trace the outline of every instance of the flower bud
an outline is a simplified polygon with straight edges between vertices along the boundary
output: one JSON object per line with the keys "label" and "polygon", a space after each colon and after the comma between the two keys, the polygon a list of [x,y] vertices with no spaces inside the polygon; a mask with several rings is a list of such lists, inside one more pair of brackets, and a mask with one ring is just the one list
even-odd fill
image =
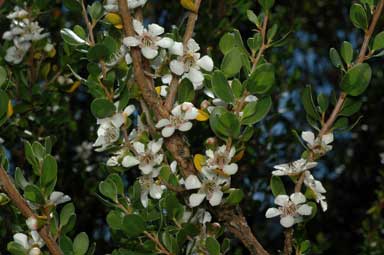
{"label": "flower bud", "polygon": [[200,107],[202,110],[206,109],[210,106],[210,102],[207,100],[203,100],[200,105]]}
{"label": "flower bud", "polygon": [[26,221],[26,223],[29,229],[32,230],[37,230],[39,226],[38,227],[39,223],[38,225],[38,219],[36,217],[33,216],[29,217]]}
{"label": "flower bud", "polygon": [[0,205],[6,205],[10,200],[8,196],[4,193],[0,193]]}
{"label": "flower bud", "polygon": [[40,255],[41,253],[41,252],[40,248],[36,247],[34,247],[29,251],[28,255]]}

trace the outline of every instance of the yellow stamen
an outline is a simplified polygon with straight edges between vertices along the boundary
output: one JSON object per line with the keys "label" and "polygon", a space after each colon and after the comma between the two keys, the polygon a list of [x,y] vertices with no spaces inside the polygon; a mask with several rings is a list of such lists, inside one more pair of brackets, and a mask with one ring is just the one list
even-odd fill
{"label": "yellow stamen", "polygon": [[12,116],[14,112],[13,107],[10,99],[8,102],[7,116],[8,118]]}
{"label": "yellow stamen", "polygon": [[120,16],[121,15],[119,15],[115,13],[109,13],[105,15],[105,20],[106,20],[110,23],[114,25],[117,29],[122,29],[123,27],[122,20]]}
{"label": "yellow stamen", "polygon": [[238,162],[236,161],[240,161],[243,157],[245,153],[245,150],[242,150],[236,154],[233,159],[233,161]]}
{"label": "yellow stamen", "polygon": [[156,88],[155,86],[155,89],[158,95],[162,94],[161,93],[161,86],[157,86]]}
{"label": "yellow stamen", "polygon": [[209,118],[209,114],[204,111],[199,109],[198,112],[198,116],[197,114],[196,120],[201,121],[207,121]]}
{"label": "yellow stamen", "polygon": [[180,3],[184,8],[193,12],[194,12],[198,11],[196,10],[195,1],[193,0],[180,0]]}
{"label": "yellow stamen", "polygon": [[194,154],[194,158],[193,160],[195,168],[200,172],[202,170],[202,166],[205,164],[206,160],[205,156],[204,156],[201,154],[196,154],[195,156]]}
{"label": "yellow stamen", "polygon": [[71,87],[67,90],[65,91],[68,93],[72,93],[81,85],[81,81],[77,81],[73,83]]}

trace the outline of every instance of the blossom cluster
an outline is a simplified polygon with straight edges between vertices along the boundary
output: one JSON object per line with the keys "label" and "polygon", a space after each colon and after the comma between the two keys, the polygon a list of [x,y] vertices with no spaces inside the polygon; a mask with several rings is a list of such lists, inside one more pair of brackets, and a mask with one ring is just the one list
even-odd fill
{"label": "blossom cluster", "polygon": [[[333,145],[329,145],[334,141],[333,133],[326,134],[320,137],[316,137],[314,133],[310,131],[304,131],[301,136],[306,143],[308,155],[307,158],[301,158],[292,162],[274,166],[275,170],[271,172],[273,176],[290,176],[294,178],[303,178],[303,182],[304,184],[313,196],[316,202],[319,203],[323,211],[327,210],[328,206],[325,195],[326,191],[321,182],[315,179],[310,170],[316,167],[318,164],[315,160],[331,150]],[[266,217],[269,218],[277,216],[281,217],[280,223],[286,228],[290,227],[294,224],[302,221],[302,216],[307,216],[311,214],[312,208],[306,204],[306,197],[300,192],[296,192],[289,197],[286,195],[278,195],[275,199],[275,204],[281,207],[277,208],[271,208],[267,210]]]}
{"label": "blossom cluster", "polygon": [[[33,21],[30,14],[27,10],[23,9],[16,5],[13,12],[9,13],[6,17],[11,21],[10,29],[4,33],[2,37],[4,40],[11,41],[13,45],[7,49],[5,60],[12,64],[20,64],[32,45],[32,43],[43,39],[48,37],[49,33],[43,33],[44,29],[40,27],[39,23],[37,21]],[[53,49],[53,45],[48,42],[44,48],[44,51],[49,52]]]}

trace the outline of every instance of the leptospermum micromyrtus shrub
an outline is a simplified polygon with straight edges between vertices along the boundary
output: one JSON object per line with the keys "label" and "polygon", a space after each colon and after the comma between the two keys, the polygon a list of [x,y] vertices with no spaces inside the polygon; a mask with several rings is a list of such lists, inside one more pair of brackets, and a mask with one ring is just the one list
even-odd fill
{"label": "leptospermum micromyrtus shrub", "polygon": [[[83,85],[94,99],[89,107],[97,122],[97,138],[93,144],[93,149],[109,158],[103,163],[111,173],[98,184],[98,197],[109,210],[106,220],[117,247],[111,254],[231,254],[231,238],[236,238],[253,254],[273,254],[279,249],[284,254],[310,254],[310,240],[295,238],[295,231],[303,231],[307,222],[315,220],[318,213],[325,213],[329,210],[324,186],[310,172],[317,167],[319,160],[332,150],[335,132],[344,132],[353,128],[359,121],[358,112],[362,105],[361,96],[368,87],[372,76],[369,59],[384,56],[384,32],[376,33],[375,29],[384,5],[384,1],[365,0],[352,4],[349,15],[353,25],[364,33],[364,41],[358,50],[349,42],[343,42],[341,46],[330,50],[330,61],[340,72],[340,83],[332,95],[315,95],[309,85],[302,90],[301,98],[308,122],[313,129],[294,133],[304,149],[301,157],[294,161],[277,165],[271,171],[270,187],[275,199],[275,206],[265,211],[266,220],[277,216],[286,235],[283,247],[263,247],[249,227],[238,206],[244,195],[240,187],[231,186],[231,177],[237,175],[245,149],[260,121],[268,114],[274,102],[271,95],[276,92],[275,66],[268,61],[268,50],[282,46],[288,34],[281,33],[272,15],[275,0],[258,0],[261,12],[257,14],[251,10],[247,12],[250,30],[255,32],[251,38],[243,38],[238,29],[226,33],[216,45],[222,53],[221,62],[213,60],[194,38],[194,28],[202,0],[181,0],[181,5],[190,13],[185,26],[168,29],[154,23],[146,24],[143,14],[150,0],[118,0],[96,1],[89,5],[77,0],[64,0],[64,5],[70,11],[83,17],[83,25],[61,28],[60,33],[62,42],[56,43],[51,34],[36,21],[39,13],[43,11],[47,1],[22,2],[6,13],[10,28],[2,36],[0,63],[0,125],[5,126],[18,114],[29,114],[28,102],[41,90],[58,85],[66,87],[65,91],[48,92],[60,99],[60,93],[71,93]],[[15,222],[13,240],[7,244],[8,252],[15,255],[62,254],[93,254],[98,250],[87,235],[76,231],[76,211],[70,197],[55,189],[60,162],[52,155],[52,139],[35,137],[26,129],[30,141],[25,140],[25,158],[32,170],[27,174],[17,166],[11,177],[5,151],[2,151],[0,177],[0,205],[11,206],[22,215],[23,220]],[[191,131],[203,127],[211,129],[204,136],[205,141],[192,156],[189,144],[194,138]],[[127,186],[122,177],[134,169],[139,169],[137,179]],[[61,54],[64,61],[55,64],[57,53]]]}

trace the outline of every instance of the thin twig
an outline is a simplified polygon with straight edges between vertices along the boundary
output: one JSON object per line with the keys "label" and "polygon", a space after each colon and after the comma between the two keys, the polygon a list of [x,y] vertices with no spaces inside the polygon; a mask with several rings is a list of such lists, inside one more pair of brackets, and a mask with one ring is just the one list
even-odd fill
{"label": "thin twig", "polygon": [[[3,167],[0,165],[0,184],[2,185],[4,190],[15,205],[20,211],[25,218],[33,217],[37,217],[24,199],[20,194],[12,182],[10,178]],[[53,255],[61,255],[63,254],[61,250],[51,235],[47,226],[45,225],[38,230],[40,236],[41,236],[50,252]]]}
{"label": "thin twig", "polygon": [[161,254],[172,255],[174,255],[166,249],[162,244],[156,235],[153,234],[146,231],[144,231],[144,234],[155,243],[159,253]]}
{"label": "thin twig", "polygon": [[[357,60],[357,64],[363,63],[366,59],[366,55],[370,40],[372,36],[378,21],[380,17],[383,10],[384,4],[384,0],[381,0],[379,4],[377,6],[374,12],[372,20],[368,30],[365,33],[364,40]],[[321,137],[327,133],[329,132],[337,118],[339,113],[341,110],[344,104],[347,94],[343,91],[340,95],[335,107],[332,112],[330,116],[323,126],[319,134],[319,137]]]}

